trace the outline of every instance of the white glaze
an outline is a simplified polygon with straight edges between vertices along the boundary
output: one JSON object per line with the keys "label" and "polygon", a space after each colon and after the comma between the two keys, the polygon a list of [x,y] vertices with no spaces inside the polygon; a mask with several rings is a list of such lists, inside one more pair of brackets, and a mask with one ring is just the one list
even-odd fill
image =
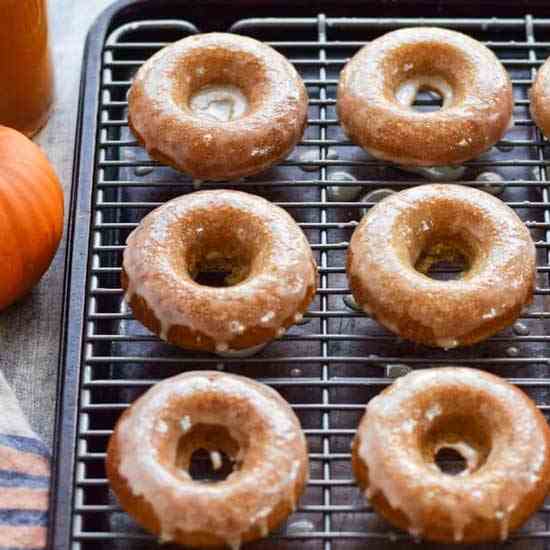
{"label": "white glaze", "polygon": [[307,114],[307,93],[302,80],[293,66],[287,59],[268,45],[248,37],[227,33],[207,33],[186,37],[160,50],[141,66],[133,81],[129,97],[129,118],[131,125],[147,149],[158,151],[175,166],[197,178],[208,180],[228,180],[260,172],[288,155],[302,134]]}
{"label": "white glaze", "polygon": [[486,171],[481,173],[476,177],[476,181],[483,183],[483,190],[492,194],[497,195],[503,192],[504,188],[503,184],[504,178],[499,174],[495,172]]}
{"label": "white glaze", "polygon": [[[265,533],[265,519],[290,493],[294,494],[299,479],[304,476],[306,443],[298,421],[290,408],[276,392],[267,387],[242,377],[214,372],[185,373],[157,384],[133,404],[131,412],[118,423],[116,435],[120,457],[119,472],[134,495],[143,497],[152,507],[161,525],[161,537],[163,541],[173,540],[175,531],[212,533],[234,547],[259,519],[263,519],[259,528]],[[241,468],[222,481],[208,484],[192,480],[187,472],[174,466],[182,412],[188,408],[187,414],[197,423],[225,426],[234,440],[241,443],[239,453],[234,459],[241,463]],[[233,405],[218,411],[194,406],[199,395],[203,399],[227,400]],[[158,418],[162,418],[170,426],[166,434],[154,429]],[[168,403],[180,413],[177,418],[166,413]],[[221,457],[211,453],[214,469],[221,463]],[[167,450],[167,456],[161,460],[157,451],[160,445]]]}
{"label": "white glaze", "polygon": [[431,422],[438,416],[442,414],[442,407],[438,404],[440,403],[435,403],[430,407],[428,408],[425,414],[426,419],[430,422]]}
{"label": "white glaze", "polygon": [[519,356],[520,351],[519,350],[516,346],[511,346],[506,349],[506,354],[510,357],[515,357]]}
{"label": "white glaze", "polygon": [[[246,97],[238,87],[231,85],[211,85],[201,89],[191,97],[189,105],[191,110],[199,116],[223,122],[228,122],[242,117],[246,112],[248,108],[248,102]],[[212,140],[212,134],[206,134],[203,139],[207,140],[207,144]]]}
{"label": "white glaze", "polygon": [[320,165],[311,163],[320,161],[317,149],[312,149],[303,152],[298,158],[298,162],[304,163],[300,165],[300,170],[307,172],[314,172],[320,170]]}
{"label": "white glaze", "polygon": [[420,175],[433,182],[453,182],[461,180],[466,170],[466,167],[461,165],[455,166],[434,166],[430,167],[426,166],[414,166],[412,165],[408,166],[401,164],[399,164],[398,168],[404,171]]}
{"label": "white glaze", "polygon": [[520,336],[525,336],[529,335],[530,331],[528,327],[524,324],[522,322],[518,321],[512,326],[514,333]]}
{"label": "white glaze", "polygon": [[305,519],[301,519],[288,524],[286,528],[286,533],[290,536],[305,533],[312,532],[315,528],[314,524],[309,520]]}
{"label": "white glaze", "polygon": [[487,312],[482,315],[482,319],[491,319],[495,318],[497,314],[497,310],[494,308],[490,308]]}
{"label": "white glaze", "polygon": [[274,311],[269,311],[259,319],[262,324],[266,324],[266,325],[270,323],[274,320],[276,316]]}
{"label": "white glaze", "polygon": [[160,433],[166,433],[168,430],[168,426],[164,421],[160,420],[157,424],[156,426],[156,430]]}
{"label": "white glaze", "polygon": [[265,518],[259,520],[260,532],[260,533],[262,537],[267,537],[269,533],[269,529],[267,520]]}
{"label": "white glaze", "polygon": [[210,451],[209,455],[211,460],[212,468],[216,471],[222,468],[223,462],[220,452],[216,451]]}
{"label": "white glaze", "polygon": [[453,103],[453,89],[445,79],[434,76],[425,76],[411,79],[404,81],[398,88],[395,93],[397,101],[402,105],[410,108],[414,103],[419,91],[423,89],[427,89],[434,90],[441,95],[443,102],[441,108],[447,108]]}
{"label": "white glaze", "polygon": [[[328,196],[329,200],[341,202],[348,202],[356,199],[362,188],[361,186],[349,186],[328,186]],[[337,182],[339,181],[348,182],[352,182],[357,181],[355,177],[347,172],[340,171],[332,173],[329,177],[329,180]]]}
{"label": "white glaze", "polygon": [[[481,43],[461,33],[440,28],[410,27],[389,32],[370,42],[353,57],[341,72],[338,87],[338,113],[341,126],[350,139],[379,158],[400,164],[431,166],[447,164],[459,164],[488,150],[505,132],[513,107],[511,82],[505,69],[495,55]],[[410,107],[420,88],[433,89],[443,96],[443,107],[437,111],[421,112]]]}
{"label": "white glaze", "polygon": [[189,415],[185,415],[181,418],[180,422],[180,426],[182,433],[186,433],[190,430],[192,426],[192,422],[191,419]]}
{"label": "white glaze", "polygon": [[[526,395],[504,381],[480,371],[452,367],[413,372],[395,382],[389,390],[371,400],[358,431],[358,456],[368,469],[369,494],[382,493],[390,505],[404,514],[409,522],[411,531],[421,534],[424,530],[423,520],[433,506],[448,512],[455,541],[462,540],[465,527],[478,518],[499,519],[501,527],[501,537],[506,538],[508,533],[508,515],[541,480],[542,471],[547,468],[548,446],[544,433],[539,428],[538,411],[530,406]],[[499,429],[505,430],[493,444],[493,448],[482,468],[478,469],[479,457],[477,451],[465,442],[443,443],[439,446],[455,448],[467,460],[468,468],[462,475],[454,476],[443,473],[432,463],[426,462],[418,446],[418,433],[409,429],[410,418],[404,418],[404,409],[415,418],[425,419],[417,425],[426,431],[437,416],[432,411],[443,407],[434,400],[443,386],[457,395],[461,387],[480,395],[491,395],[492,407],[481,407],[479,411],[471,411],[475,415],[483,415],[490,425],[499,414],[514,416]],[[432,402],[426,410],[418,404],[420,395],[429,396]]]}
{"label": "white glaze", "polygon": [[268,343],[264,343],[253,347],[245,349],[237,350],[228,349],[225,351],[215,351],[216,355],[225,358],[245,358],[254,356],[266,347]]}
{"label": "white glaze", "polygon": [[[349,271],[358,283],[354,291],[357,302],[366,302],[369,296],[376,297],[376,309],[373,313],[379,322],[399,334],[399,323],[404,319],[409,319],[429,329],[436,345],[449,349],[459,344],[463,335],[467,335],[491,322],[493,318],[509,315],[529,300],[535,268],[535,249],[528,230],[518,216],[498,199],[478,190],[455,185],[438,185],[433,184],[415,187],[393,195],[371,208],[354,233],[350,242],[350,256]],[[433,228],[432,212],[443,212],[452,203],[457,212],[445,220],[445,231],[450,235],[460,235],[467,231],[470,239],[485,251],[476,268],[462,278],[450,281],[434,280],[417,271],[414,266],[416,259],[407,256],[408,250],[414,249],[424,231],[423,221]],[[465,222],[468,212],[483,220],[475,224]]]}
{"label": "white glaze", "polygon": [[244,324],[239,321],[235,320],[230,322],[229,329],[232,332],[236,334],[240,334],[244,333],[246,328]]}
{"label": "white glaze", "polygon": [[147,175],[153,172],[155,167],[151,166],[138,166],[134,168],[134,174],[137,176],[142,177]]}
{"label": "white glaze", "polygon": [[459,341],[455,338],[439,338],[435,341],[437,346],[447,350],[455,348],[459,346]]}
{"label": "white glaze", "polygon": [[[177,198],[152,211],[129,236],[123,259],[123,266],[128,278],[127,301],[136,294],[143,298],[160,323],[160,337],[167,340],[171,326],[182,326],[209,337],[214,341],[217,353],[226,353],[236,348],[230,343],[249,329],[259,326],[270,327],[278,335],[283,324],[294,317],[316,281],[317,274],[310,246],[303,232],[286,212],[259,197],[236,191],[203,191]],[[260,223],[261,229],[255,236],[258,240],[257,247],[265,250],[263,269],[236,285],[220,288],[197,286],[189,275],[176,268],[172,259],[177,254],[184,254],[185,247],[197,240],[193,213],[206,210],[216,212],[223,208]]]}

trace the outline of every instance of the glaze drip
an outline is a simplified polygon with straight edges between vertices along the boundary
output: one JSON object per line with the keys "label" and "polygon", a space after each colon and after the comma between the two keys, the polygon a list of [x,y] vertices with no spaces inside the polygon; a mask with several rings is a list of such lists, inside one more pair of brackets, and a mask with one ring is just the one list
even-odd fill
{"label": "glaze drip", "polygon": [[261,172],[280,160],[287,157],[301,137],[307,120],[308,98],[304,83],[291,63],[283,56],[266,44],[251,38],[230,33],[206,33],[187,37],[177,41],[160,50],[141,66],[134,78],[128,97],[128,116],[130,128],[152,157],[192,176],[195,180],[218,181],[232,180]]}
{"label": "glaze drip", "polygon": [[[160,533],[163,541],[174,540],[176,533],[210,533],[233,547],[250,538],[256,530],[263,536],[267,533],[269,517],[292,497],[293,502],[301,491],[307,474],[307,453],[305,440],[296,417],[286,402],[271,388],[241,377],[214,372],[191,372],[167,380],[153,387],[132,405],[130,412],[121,419],[115,431],[120,460],[118,473],[126,482],[133,495],[143,497],[151,506],[160,523]],[[226,454],[240,465],[226,480],[210,483],[192,480],[186,470],[177,465],[181,446],[180,437],[195,438],[201,426],[222,426],[231,438],[221,445],[230,445]],[[221,451],[210,448],[210,457],[214,471],[222,467]],[[168,426],[166,431],[155,430],[159,417]],[[192,428],[187,420],[183,422],[185,429],[182,436],[182,419],[192,418]],[[185,453],[184,465],[191,458]]]}
{"label": "glaze drip", "polygon": [[[354,55],[341,72],[337,92],[337,106],[341,126],[350,139],[378,158],[398,164],[431,167],[460,164],[479,155],[493,146],[505,134],[513,109],[512,86],[507,72],[494,53],[479,42],[461,33],[440,28],[420,27],[408,27],[389,32],[373,40]],[[442,108],[433,112],[421,111],[412,107],[416,96],[421,89],[439,93],[443,100]]]}
{"label": "glaze drip", "polygon": [[[412,188],[390,196],[372,207],[356,229],[350,241],[348,260],[348,272],[355,301],[382,324],[403,337],[423,343],[448,349],[486,338],[514,321],[522,307],[531,301],[536,269],[534,244],[528,230],[517,214],[498,199],[479,190],[456,185],[430,184]],[[431,251],[438,248],[454,250],[464,258],[466,267],[460,278],[452,280],[436,280],[416,269],[420,261]]]}
{"label": "glaze drip", "polygon": [[[538,494],[541,501],[547,490],[550,450],[546,421],[525,394],[503,380],[482,371],[452,367],[413,372],[397,380],[392,386],[369,402],[366,413],[359,426],[356,442],[357,455],[368,472],[367,497],[380,492],[393,509],[401,512],[406,516],[409,532],[422,534],[429,538],[431,517],[438,517],[438,530],[451,532],[453,541],[476,541],[476,533],[467,531],[472,524],[479,525],[480,517],[488,524],[496,519],[499,527],[494,537],[505,539],[508,535],[510,513],[519,506],[524,506],[527,496]],[[460,475],[449,475],[439,470],[431,458],[443,447],[456,449],[465,459],[468,467]],[[413,429],[409,426],[412,419],[415,423]]]}
{"label": "glaze drip", "polygon": [[[300,228],[286,212],[259,197],[236,191],[201,191],[172,200],[147,215],[128,238],[122,264],[126,277],[126,298],[129,302],[138,297],[145,301],[158,323],[161,338],[182,345],[175,337],[173,327],[182,327],[193,335],[193,347],[210,349],[220,354],[238,352],[244,354],[258,352],[263,344],[284,332],[284,325],[294,321],[313,297],[317,275],[315,264],[309,243]],[[192,272],[204,264],[218,264],[226,257],[239,269],[246,268],[246,275],[232,286],[212,287],[195,283]],[[134,308],[134,315],[141,320],[140,311]],[[218,242],[216,249],[211,243]]]}

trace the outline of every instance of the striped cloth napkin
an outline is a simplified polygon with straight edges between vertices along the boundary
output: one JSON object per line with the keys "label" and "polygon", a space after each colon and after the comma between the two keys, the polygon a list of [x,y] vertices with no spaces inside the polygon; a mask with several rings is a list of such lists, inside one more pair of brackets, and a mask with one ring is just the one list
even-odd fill
{"label": "striped cloth napkin", "polygon": [[40,550],[46,547],[47,540],[48,500],[50,473],[50,454],[48,449],[32,430],[23,414],[12,390],[0,371],[0,550]]}

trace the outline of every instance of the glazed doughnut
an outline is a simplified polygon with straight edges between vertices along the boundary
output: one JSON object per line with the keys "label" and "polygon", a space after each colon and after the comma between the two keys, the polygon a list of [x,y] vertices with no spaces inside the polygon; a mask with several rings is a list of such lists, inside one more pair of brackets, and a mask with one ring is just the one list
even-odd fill
{"label": "glazed doughnut", "polygon": [[[347,262],[347,272],[353,296],[361,308],[390,330],[409,340],[428,345],[446,348],[472,344],[488,337],[514,322],[524,306],[531,302],[536,278],[535,247],[527,228],[511,208],[492,195],[473,188],[448,184],[431,184],[408,189],[390,196],[374,206],[362,220],[351,238]],[[443,260],[454,261],[461,257],[465,259],[465,270],[458,279],[445,281],[433,279],[426,275],[433,264]]]}
{"label": "glazed doughnut", "polygon": [[532,88],[529,93],[530,97],[530,108],[532,117],[535,123],[546,137],[550,136],[550,57],[544,63],[538,71]]}
{"label": "glazed doughnut", "polygon": [[[267,386],[239,376],[206,371],[185,373],[166,380],[153,387],[126,410],[116,425],[108,446],[106,465],[109,482],[122,507],[142,526],[159,536],[162,542],[170,541],[197,548],[227,545],[236,550],[240,544],[266,536],[293,512],[308,479],[307,445],[298,420],[287,402],[276,392]],[[193,452],[201,448],[213,454],[213,468],[217,468],[221,451],[234,463],[233,471],[225,480],[209,483],[193,479],[189,472]]]}
{"label": "glazed doughnut", "polygon": [[[287,212],[260,197],[237,191],[209,190],[178,197],[149,213],[129,236],[123,258],[121,282],[135,318],[163,339],[185,348],[222,352],[252,348],[282,335],[289,326],[301,320],[316,291],[317,271],[311,249],[305,235]],[[217,271],[228,273],[222,287],[208,286],[195,281],[199,273]]]}
{"label": "glazed doughnut", "polygon": [[[357,53],[342,71],[338,86],[337,107],[342,127],[350,139],[376,157],[404,165],[438,165],[457,164],[475,157],[488,149],[504,135],[511,120],[513,105],[512,86],[504,67],[492,52],[479,42],[461,33],[440,28],[406,28],[388,33],[371,42]],[[411,107],[420,89],[433,90],[442,96],[443,104],[440,110],[432,112],[420,112]]]}
{"label": "glazed doughnut", "polygon": [[[398,379],[395,383],[369,402],[353,443],[352,460],[354,473],[360,486],[366,493],[376,511],[394,525],[418,537],[433,541],[471,543],[506,539],[509,533],[522,525],[541,505],[550,487],[550,431],[544,417],[533,403],[520,389],[493,375],[473,369],[451,367],[417,371]],[[464,458],[466,469],[454,476],[439,469],[436,463],[436,454],[442,449],[454,449]]]}
{"label": "glazed doughnut", "polygon": [[210,33],[185,38],[159,51],[140,68],[132,84],[128,98],[128,112],[129,126],[151,157],[200,179],[209,180],[233,179],[261,172],[287,156],[302,136],[307,120],[308,97],[303,81],[287,59],[270,47],[251,38],[223,33]]}

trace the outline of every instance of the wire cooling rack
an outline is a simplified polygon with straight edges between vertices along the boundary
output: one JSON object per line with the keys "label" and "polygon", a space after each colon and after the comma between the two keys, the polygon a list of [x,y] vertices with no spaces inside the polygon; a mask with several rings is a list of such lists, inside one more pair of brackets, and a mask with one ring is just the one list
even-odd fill
{"label": "wire cooling rack", "polygon": [[[350,443],[367,401],[408,369],[450,364],[479,367],[505,377],[525,389],[546,415],[550,409],[550,357],[549,246],[550,214],[547,143],[530,119],[528,91],[536,70],[549,53],[550,19],[521,18],[507,19],[396,19],[312,17],[298,18],[241,19],[226,30],[262,39],[288,57],[303,77],[309,93],[309,123],[302,141],[287,160],[264,174],[221,185],[202,184],[202,188],[235,188],[261,195],[288,210],[307,234],[318,260],[320,279],[316,298],[303,322],[252,358],[228,359],[183,351],[160,341],[135,321],[125,303],[119,280],[121,258],[127,236],[147,212],[173,197],[193,191],[200,184],[149,159],[128,129],[126,96],[133,74],[148,57],[170,42],[209,28],[179,19],[142,20],[137,11],[136,20],[113,28],[104,42],[88,44],[87,64],[83,80],[77,175],[80,181],[73,212],[72,268],[67,283],[68,306],[65,375],[58,429],[59,440],[57,482],[54,497],[53,548],[90,549],[149,549],[156,545],[154,538],[140,529],[119,507],[108,487],[104,466],[106,444],[119,414],[155,382],[189,369],[215,369],[242,374],[272,385],[292,404],[308,438],[311,480],[296,512],[279,531],[253,548],[361,549],[365,548],[408,547],[410,537],[391,528],[368,507],[354,483],[350,465]],[[344,265],[348,240],[369,201],[357,202],[364,194],[381,189],[400,190],[427,181],[372,158],[345,138],[338,124],[335,108],[336,85],[341,67],[365,43],[391,29],[428,23],[462,31],[487,44],[500,58],[512,77],[515,101],[513,127],[498,145],[467,165],[461,183],[495,192],[524,219],[537,245],[538,275],[534,301],[514,326],[473,347],[446,352],[418,346],[398,338],[350,306]],[[548,504],[508,543],[517,548],[545,548],[550,535]],[[504,179],[498,188],[475,179],[488,170]],[[426,94],[419,99],[420,108],[430,108],[435,100]]]}

